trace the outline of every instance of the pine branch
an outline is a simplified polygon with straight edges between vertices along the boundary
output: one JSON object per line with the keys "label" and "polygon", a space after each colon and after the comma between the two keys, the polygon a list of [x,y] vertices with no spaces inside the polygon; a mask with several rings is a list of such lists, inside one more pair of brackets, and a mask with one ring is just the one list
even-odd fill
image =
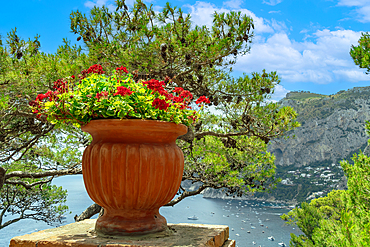
{"label": "pine branch", "polygon": [[52,176],[58,176],[69,175],[82,174],[82,169],[80,168],[68,168],[70,169],[58,170],[41,172],[29,173],[30,172],[15,171],[8,173],[5,176],[5,180],[13,177],[26,178],[42,178]]}

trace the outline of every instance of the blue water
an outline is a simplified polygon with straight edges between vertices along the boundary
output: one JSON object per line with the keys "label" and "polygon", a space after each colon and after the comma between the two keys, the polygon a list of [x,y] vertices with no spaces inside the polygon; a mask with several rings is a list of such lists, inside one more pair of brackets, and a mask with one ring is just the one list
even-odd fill
{"label": "blue water", "polygon": [[[282,242],[288,245],[290,238],[290,233],[300,234],[300,231],[292,226],[286,225],[279,217],[282,213],[286,213],[290,210],[283,208],[268,208],[272,204],[253,201],[228,200],[216,199],[204,199],[201,194],[196,196],[189,197],[172,207],[164,207],[160,209],[160,213],[166,218],[169,223],[193,223],[223,225],[228,225],[230,229],[230,238],[236,240],[237,246],[242,247],[254,246],[275,247]],[[83,180],[81,175],[75,176],[66,176],[54,179],[54,184],[63,186],[63,188],[68,190],[67,204],[71,213],[65,215],[66,218],[63,224],[74,223],[74,215],[79,214],[93,203],[87,194],[83,184]],[[9,246],[10,239],[15,236],[27,234],[52,227],[56,227],[56,225],[49,226],[45,223],[32,220],[22,220],[0,230],[0,247],[4,247]],[[187,218],[195,215],[199,220],[190,220]],[[271,241],[267,238],[271,236],[275,237],[275,241]]]}

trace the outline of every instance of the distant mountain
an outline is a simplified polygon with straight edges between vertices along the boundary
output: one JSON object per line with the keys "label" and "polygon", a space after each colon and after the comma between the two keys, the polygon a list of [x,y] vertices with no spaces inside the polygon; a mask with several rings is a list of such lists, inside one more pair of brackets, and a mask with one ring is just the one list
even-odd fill
{"label": "distant mountain", "polygon": [[[297,91],[288,93],[280,102],[282,106],[292,106],[298,114],[298,120],[302,125],[289,133],[289,139],[277,139],[270,142],[268,151],[273,153],[276,158],[275,163],[277,167],[277,176],[282,178],[282,181],[272,193],[256,193],[257,197],[273,201],[280,200],[292,202],[299,202],[312,199],[318,196],[323,196],[333,189],[344,189],[346,185],[346,180],[339,164],[341,160],[345,159],[349,160],[353,154],[365,149],[369,138],[365,132],[365,123],[370,120],[370,87],[356,87],[346,91],[342,90],[333,95],[327,95],[317,94],[306,91]],[[204,197],[216,197],[225,198],[222,192],[208,189],[204,193]],[[366,151],[370,153],[370,147]]]}
{"label": "distant mountain", "polygon": [[276,158],[275,164],[283,166],[288,165],[293,165],[297,167],[309,165],[313,163],[327,161],[335,163],[347,157],[354,152],[366,148],[368,137],[365,132],[365,125],[366,121],[370,120],[370,87],[358,87],[345,91],[341,91],[334,95],[324,95],[307,92],[289,92],[286,97],[279,102],[284,106],[292,106],[298,114],[298,121],[302,124],[288,135],[296,137],[294,138],[274,140],[269,146],[268,151],[274,153]]}

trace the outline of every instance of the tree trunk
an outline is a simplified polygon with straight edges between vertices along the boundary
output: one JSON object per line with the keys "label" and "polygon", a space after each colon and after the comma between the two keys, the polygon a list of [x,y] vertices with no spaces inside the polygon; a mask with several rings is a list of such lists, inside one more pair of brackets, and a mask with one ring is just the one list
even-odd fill
{"label": "tree trunk", "polygon": [[91,218],[92,216],[98,213],[100,213],[99,215],[100,217],[103,213],[103,208],[97,204],[95,203],[90,206],[83,212],[79,215],[75,215],[74,218],[76,222]]}
{"label": "tree trunk", "polygon": [[2,167],[0,167],[0,190],[1,190],[5,181],[5,179],[6,169],[5,169]]}

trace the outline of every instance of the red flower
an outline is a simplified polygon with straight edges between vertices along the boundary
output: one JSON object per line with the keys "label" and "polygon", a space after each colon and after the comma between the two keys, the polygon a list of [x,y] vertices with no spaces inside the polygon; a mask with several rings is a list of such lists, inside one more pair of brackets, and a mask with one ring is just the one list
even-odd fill
{"label": "red flower", "polygon": [[35,101],[30,101],[29,104],[31,107],[37,107],[35,106],[40,107],[39,102]]}
{"label": "red flower", "polygon": [[123,86],[118,86],[117,88],[117,92],[112,95],[114,96],[119,95],[123,96],[130,95],[133,93],[130,89]]}
{"label": "red flower", "polygon": [[104,97],[108,96],[108,92],[106,91],[102,91],[101,93],[97,93],[95,97],[96,98],[98,99],[98,102],[100,98],[104,96],[106,96]]}
{"label": "red flower", "polygon": [[183,91],[185,90],[181,87],[174,87],[176,88],[172,91],[179,94]]}
{"label": "red flower", "polygon": [[146,88],[153,90],[155,92],[157,92],[162,95],[166,95],[168,91],[164,90],[163,86],[165,86],[165,82],[163,81],[159,81],[154,79],[150,79],[152,80],[146,81],[141,82],[148,87]]}
{"label": "red flower", "polygon": [[53,100],[55,96],[54,92],[53,92],[49,90],[47,93],[46,92],[44,96],[48,97],[50,102],[51,101]]}
{"label": "red flower", "polygon": [[167,101],[171,101],[174,97],[174,96],[166,91],[166,93],[165,94],[161,94],[165,96]]}
{"label": "red flower", "polygon": [[186,108],[186,105],[184,104],[180,104],[179,106],[179,110],[180,109],[182,110]]}
{"label": "red flower", "polygon": [[41,101],[45,98],[46,98],[48,97],[43,94],[38,94],[36,98],[36,101]]}
{"label": "red flower", "polygon": [[87,73],[92,73],[101,74],[105,74],[105,72],[100,64],[94,64],[96,65],[92,65],[87,71]]}
{"label": "red flower", "polygon": [[168,76],[166,76],[164,81],[167,82],[168,82],[172,79]]}
{"label": "red flower", "polygon": [[185,98],[189,98],[190,100],[194,97],[193,96],[190,92],[191,91],[185,90],[181,92],[179,96],[184,99]]}
{"label": "red flower", "polygon": [[200,96],[198,100],[197,99],[196,104],[201,105],[203,103],[205,103],[210,104],[210,103],[209,99],[204,96]]}
{"label": "red flower", "polygon": [[155,107],[157,109],[162,110],[166,110],[169,106],[169,105],[166,101],[162,99],[157,98],[153,101],[152,106]]}
{"label": "red flower", "polygon": [[183,103],[184,99],[178,96],[177,96],[173,98],[173,102],[176,103]]}
{"label": "red flower", "polygon": [[64,83],[62,79],[58,79],[58,80],[54,82],[53,90],[54,89],[55,89],[61,93],[68,92],[68,84],[66,80]]}
{"label": "red flower", "polygon": [[70,77],[73,79],[75,79],[75,76],[73,75]]}
{"label": "red flower", "polygon": [[125,72],[127,75],[128,71],[126,68],[127,67],[120,66],[122,67],[117,67],[116,70],[117,73],[122,74],[120,73]]}

